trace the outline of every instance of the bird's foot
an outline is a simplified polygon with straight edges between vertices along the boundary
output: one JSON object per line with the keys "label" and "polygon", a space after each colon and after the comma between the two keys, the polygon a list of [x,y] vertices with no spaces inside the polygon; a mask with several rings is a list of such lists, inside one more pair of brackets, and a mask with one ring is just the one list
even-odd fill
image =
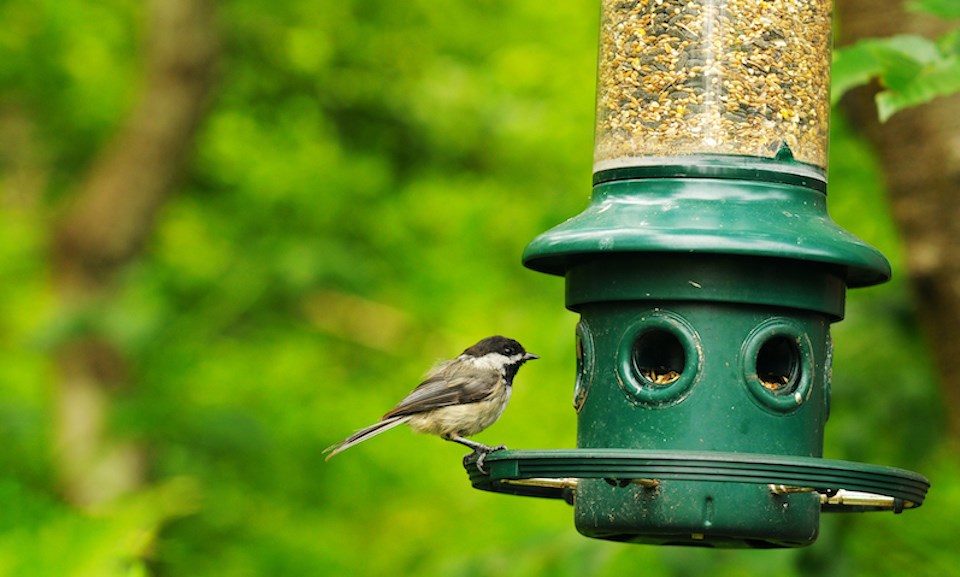
{"label": "bird's foot", "polygon": [[483,474],[489,473],[483,468],[483,466],[486,456],[494,452],[507,449],[506,445],[501,444],[493,447],[485,445],[474,450],[474,454],[478,455],[476,462],[477,469]]}

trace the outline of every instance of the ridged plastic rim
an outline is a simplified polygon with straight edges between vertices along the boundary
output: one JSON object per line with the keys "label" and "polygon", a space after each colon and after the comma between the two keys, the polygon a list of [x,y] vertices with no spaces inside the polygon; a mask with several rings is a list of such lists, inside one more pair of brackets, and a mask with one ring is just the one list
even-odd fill
{"label": "ridged plastic rim", "polygon": [[784,163],[750,157],[728,156],[723,155],[715,156],[704,155],[695,157],[659,158],[657,164],[621,166],[612,166],[594,172],[593,179],[595,185],[616,180],[654,178],[667,178],[682,177],[754,180],[803,186],[827,194],[826,175],[822,169],[813,165],[802,163]]}
{"label": "ridged plastic rim", "polygon": [[[921,507],[930,485],[926,478],[914,472],[892,467],[809,457],[735,453],[677,451],[651,451],[616,449],[568,449],[564,450],[524,451],[503,450],[487,455],[483,463],[484,472],[477,467],[475,454],[465,458],[464,465],[475,489],[525,496],[565,498],[564,488],[516,484],[510,482],[534,479],[643,479],[746,483],[804,488],[827,494],[843,490],[867,493],[889,497],[898,502],[894,510]],[[849,506],[830,507],[825,505],[823,511],[869,511],[877,508]]]}

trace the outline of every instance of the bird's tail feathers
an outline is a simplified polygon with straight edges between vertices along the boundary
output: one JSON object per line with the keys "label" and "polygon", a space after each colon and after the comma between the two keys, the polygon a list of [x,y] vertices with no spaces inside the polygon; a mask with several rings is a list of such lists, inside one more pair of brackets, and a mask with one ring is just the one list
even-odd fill
{"label": "bird's tail feathers", "polygon": [[389,417],[363,429],[358,431],[344,440],[325,449],[322,453],[330,453],[324,458],[328,460],[339,453],[351,447],[388,430],[396,426],[404,423],[410,419],[410,415]]}

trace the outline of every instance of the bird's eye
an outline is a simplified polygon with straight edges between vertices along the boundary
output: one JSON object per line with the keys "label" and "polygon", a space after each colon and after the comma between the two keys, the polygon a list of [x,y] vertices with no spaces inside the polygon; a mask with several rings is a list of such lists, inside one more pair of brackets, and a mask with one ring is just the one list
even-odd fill
{"label": "bird's eye", "polygon": [[514,354],[514,349],[511,347],[505,347],[504,351],[507,356],[510,356]]}

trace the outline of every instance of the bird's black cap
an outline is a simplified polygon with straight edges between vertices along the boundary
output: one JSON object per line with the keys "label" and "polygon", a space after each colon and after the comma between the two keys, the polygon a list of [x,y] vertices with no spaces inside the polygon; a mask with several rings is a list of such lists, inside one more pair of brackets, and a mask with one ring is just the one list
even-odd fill
{"label": "bird's black cap", "polygon": [[513,339],[497,335],[486,338],[465,350],[462,354],[478,358],[489,353],[498,353],[508,357],[518,354],[525,354],[528,358],[526,360],[537,358],[536,355],[529,354],[519,342]]}

